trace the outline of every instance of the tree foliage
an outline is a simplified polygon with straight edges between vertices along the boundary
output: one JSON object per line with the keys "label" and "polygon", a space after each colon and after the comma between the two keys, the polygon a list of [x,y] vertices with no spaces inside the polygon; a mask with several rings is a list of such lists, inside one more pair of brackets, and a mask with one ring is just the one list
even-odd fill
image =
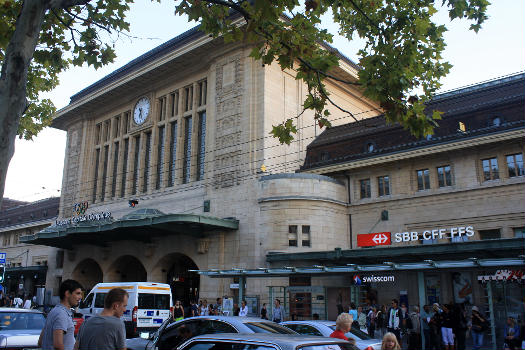
{"label": "tree foliage", "polygon": [[[432,17],[437,11],[436,6],[447,6],[450,19],[464,18],[473,22],[469,28],[477,32],[486,18],[487,0],[349,0],[271,0],[182,0],[177,7],[178,14],[188,14],[190,20],[200,21],[203,30],[214,36],[224,36],[226,41],[244,41],[255,45],[250,55],[266,64],[276,61],[283,70],[292,69],[296,71],[296,78],[305,82],[309,91],[302,108],[313,110],[315,118],[320,126],[330,126],[327,105],[332,102],[324,84],[325,79],[332,77],[330,73],[338,64],[339,59],[335,52],[322,43],[332,43],[332,35],[321,28],[321,17],[329,14],[339,28],[339,34],[350,40],[356,37],[362,38],[365,43],[359,54],[359,81],[344,81],[344,83],[360,85],[364,96],[379,102],[389,122],[398,122],[417,136],[430,135],[441,116],[440,111],[425,112],[426,104],[441,85],[439,81],[449,72],[451,65],[443,60],[442,55],[445,45],[443,38],[446,27],[435,23]],[[286,120],[271,131],[281,142],[289,144],[295,132],[295,115]],[[233,13],[238,13],[243,17],[245,24],[240,26]]]}
{"label": "tree foliage", "polygon": [[87,65],[97,68],[112,61],[115,56],[112,35],[128,31],[129,25],[125,20],[125,15],[132,0],[0,0],[0,60],[1,64],[0,79],[0,202],[2,198],[8,165],[14,152],[14,142],[17,134],[20,138],[31,139],[44,127],[50,124],[55,108],[50,100],[41,98],[41,93],[50,91],[58,85],[58,74],[72,65]]}

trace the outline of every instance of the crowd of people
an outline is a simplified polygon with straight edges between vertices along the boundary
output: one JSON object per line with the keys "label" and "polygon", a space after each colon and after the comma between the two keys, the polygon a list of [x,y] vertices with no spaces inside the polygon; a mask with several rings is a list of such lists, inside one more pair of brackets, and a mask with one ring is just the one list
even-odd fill
{"label": "crowd of people", "polygon": [[0,307],[10,307],[30,309],[36,306],[36,296],[32,296],[31,294],[18,294],[18,295],[13,292],[8,294],[3,292],[5,291],[0,290]]}
{"label": "crowd of people", "polygon": [[[467,337],[470,333],[474,350],[481,349],[484,345],[484,335],[490,327],[489,321],[484,317],[477,306],[472,306],[469,314],[464,304],[442,304],[424,305],[423,311],[415,304],[410,311],[404,303],[399,304],[398,300],[392,299],[390,308],[384,305],[378,307],[372,306],[365,311],[363,307],[357,307],[352,303],[349,307],[348,311],[340,315],[348,315],[352,321],[352,326],[361,330],[376,338],[383,338],[384,349],[399,349],[406,343],[406,349],[413,350],[423,349],[421,338],[422,332],[425,339],[425,350],[465,350]],[[504,332],[505,350],[515,350],[520,349],[525,331],[524,326],[519,324],[513,317],[509,317]]]}

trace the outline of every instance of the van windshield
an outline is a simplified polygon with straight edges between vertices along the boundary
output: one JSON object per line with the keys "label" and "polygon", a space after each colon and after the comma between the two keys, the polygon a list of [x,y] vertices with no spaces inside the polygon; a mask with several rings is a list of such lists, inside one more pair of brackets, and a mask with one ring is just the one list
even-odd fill
{"label": "van windshield", "polygon": [[138,298],[138,309],[170,309],[170,294],[159,294],[139,293]]}

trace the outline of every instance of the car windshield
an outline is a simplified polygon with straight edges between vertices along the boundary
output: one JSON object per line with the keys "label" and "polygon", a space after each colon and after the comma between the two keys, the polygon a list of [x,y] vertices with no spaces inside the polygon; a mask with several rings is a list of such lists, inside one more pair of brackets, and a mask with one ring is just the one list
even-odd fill
{"label": "car windshield", "polygon": [[44,327],[45,319],[43,315],[39,313],[25,312],[0,312],[0,331],[11,330],[19,330],[36,329],[40,330]]}
{"label": "car windshield", "polygon": [[267,333],[288,334],[297,334],[297,333],[290,329],[275,323],[267,322],[247,322],[243,324],[245,325],[249,328],[255,333]]}
{"label": "car windshield", "polygon": [[[362,340],[367,340],[372,339],[369,335],[358,329],[352,328],[349,333],[351,333],[355,336]],[[329,325],[329,327],[333,330],[337,329],[335,324],[332,325]]]}

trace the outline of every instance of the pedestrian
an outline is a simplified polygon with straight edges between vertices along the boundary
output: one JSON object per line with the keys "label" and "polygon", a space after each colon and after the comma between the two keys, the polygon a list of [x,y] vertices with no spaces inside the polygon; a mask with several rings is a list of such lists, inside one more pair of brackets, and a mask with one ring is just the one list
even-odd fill
{"label": "pedestrian", "polygon": [[336,322],[336,327],[335,331],[330,334],[330,337],[335,338],[342,339],[348,341],[348,339],[345,334],[349,332],[350,332],[352,326],[353,320],[353,318],[351,314],[347,313],[342,313],[337,317]]}
{"label": "pedestrian", "polygon": [[260,316],[261,318],[266,320],[268,319],[267,314],[266,302],[265,304],[264,302],[260,312]]}
{"label": "pedestrian", "polygon": [[313,320],[319,320],[320,318],[319,314],[318,313],[314,313],[312,316]]}
{"label": "pedestrian", "polygon": [[430,329],[430,350],[441,350],[441,338],[442,340],[441,331],[441,326],[442,322],[441,311],[440,307],[438,303],[434,303],[432,307],[433,311],[433,314],[431,318],[429,323]]}
{"label": "pedestrian", "polygon": [[90,350],[94,349],[101,350],[105,350],[126,349],[126,334],[125,325],[121,318],[126,310],[129,294],[124,290],[120,288],[114,288],[109,291],[104,300],[104,308],[101,313],[90,317],[83,323],[79,331],[77,340],[75,344],[75,350]]}
{"label": "pedestrian", "polygon": [[208,307],[208,315],[212,316],[215,315],[216,315],[215,310],[213,304],[209,304]]}
{"label": "pedestrian", "polygon": [[44,350],[53,350],[57,349],[66,350],[72,350],[75,344],[74,332],[73,315],[71,308],[77,307],[82,297],[82,286],[75,280],[68,279],[62,282],[59,288],[60,303],[55,306],[49,313],[46,319],[45,324],[41,332],[38,342],[38,346]]}
{"label": "pedestrian", "polygon": [[454,319],[453,315],[451,311],[451,307],[448,303],[442,306],[442,322],[441,327],[442,341],[445,347],[445,350],[454,350],[454,335],[452,329],[454,325]]}
{"label": "pedestrian", "polygon": [[473,341],[473,350],[480,350],[483,345],[483,339],[484,331],[488,328],[487,321],[480,313],[477,306],[472,306],[471,327],[471,333]]}
{"label": "pedestrian", "polygon": [[200,307],[200,316],[208,316],[209,314],[209,309],[207,304],[207,300],[205,299],[206,300],[202,300],[202,303]]}
{"label": "pedestrian", "polygon": [[191,317],[199,316],[199,308],[195,300],[191,300],[193,301],[190,301],[190,313]]}
{"label": "pedestrian", "polygon": [[375,331],[376,327],[377,315],[378,312],[376,307],[372,307],[368,313],[367,318],[368,331],[368,335],[372,338],[374,338]]}
{"label": "pedestrian", "polygon": [[391,332],[387,332],[383,337],[382,341],[381,350],[401,350],[400,344],[399,344],[397,336],[393,333]]}
{"label": "pedestrian", "polygon": [[362,305],[357,308],[357,320],[359,327],[359,329],[363,332],[368,333],[367,326],[367,320],[366,315],[363,311]]}
{"label": "pedestrian", "polygon": [[215,311],[215,314],[221,316],[222,314],[222,300],[221,298],[217,298],[216,301],[216,303],[214,307]]}
{"label": "pedestrian", "polygon": [[504,329],[504,342],[505,350],[514,350],[519,348],[520,344],[520,330],[518,325],[513,317],[508,317],[507,322]]}
{"label": "pedestrian", "polygon": [[6,296],[3,290],[4,289],[0,289],[0,307],[4,307],[6,305],[5,301],[6,303]]}
{"label": "pedestrian", "polygon": [[466,332],[468,328],[468,323],[466,315],[466,311],[463,303],[459,304],[455,304],[453,308],[453,319],[455,320],[453,330],[455,336],[456,342],[456,350],[466,350]]}
{"label": "pedestrian", "polygon": [[275,299],[274,303],[274,307],[272,310],[272,320],[277,323],[281,323],[280,322],[285,320],[285,312],[283,308],[281,306],[280,301],[279,299]]}
{"label": "pedestrian", "polygon": [[239,307],[237,303],[234,303],[233,306],[233,316],[239,316],[240,311]]}
{"label": "pedestrian", "polygon": [[398,302],[397,299],[392,299],[391,306],[388,312],[388,322],[387,331],[394,334],[396,336],[398,344],[401,344],[401,311],[398,306]]}
{"label": "pedestrian", "polygon": [[29,293],[29,295],[27,295],[24,301],[23,308],[26,309],[31,309],[32,305],[32,297]]}
{"label": "pedestrian", "polygon": [[425,304],[423,308],[423,310],[420,314],[420,317],[422,321],[422,330],[424,335],[425,343],[425,350],[430,350],[430,345],[431,347],[430,340],[430,328],[429,323],[432,316],[430,305],[426,304]]}
{"label": "pedestrian", "polygon": [[22,308],[23,304],[23,299],[19,296],[17,295],[13,300],[13,307],[18,308]]}
{"label": "pedestrian", "polygon": [[173,318],[175,321],[179,321],[183,319],[184,319],[184,309],[181,304],[180,300],[176,300],[175,305],[173,309]]}
{"label": "pedestrian", "polygon": [[421,321],[419,311],[419,306],[415,305],[412,312],[408,316],[407,321],[408,343],[408,350],[422,350],[421,337]]}
{"label": "pedestrian", "polygon": [[358,315],[355,303],[352,302],[350,305],[350,307],[348,312],[351,316],[352,315],[354,323],[355,321],[356,323],[358,319]]}
{"label": "pedestrian", "polygon": [[239,316],[243,317],[247,317],[248,315],[248,309],[247,304],[245,300],[242,300],[241,303],[240,311],[239,312]]}

